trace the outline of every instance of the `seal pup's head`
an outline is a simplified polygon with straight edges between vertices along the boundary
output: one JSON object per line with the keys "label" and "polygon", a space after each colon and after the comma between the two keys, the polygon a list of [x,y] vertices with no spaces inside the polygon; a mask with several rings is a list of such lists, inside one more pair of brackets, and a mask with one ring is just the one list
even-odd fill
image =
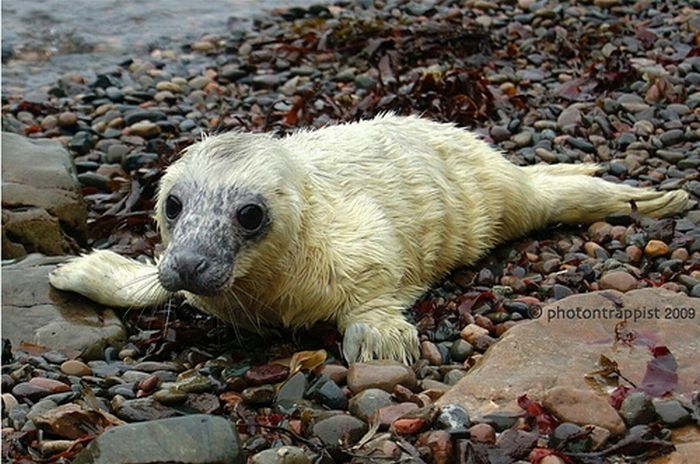
{"label": "seal pup's head", "polygon": [[301,224],[303,183],[298,168],[278,139],[262,134],[229,133],[207,138],[187,149],[182,158],[169,167],[160,184],[156,206],[156,218],[166,249],[158,264],[158,277],[164,289],[174,292],[182,290],[202,296],[214,296],[233,285],[234,281],[256,270],[271,269],[298,235]]}

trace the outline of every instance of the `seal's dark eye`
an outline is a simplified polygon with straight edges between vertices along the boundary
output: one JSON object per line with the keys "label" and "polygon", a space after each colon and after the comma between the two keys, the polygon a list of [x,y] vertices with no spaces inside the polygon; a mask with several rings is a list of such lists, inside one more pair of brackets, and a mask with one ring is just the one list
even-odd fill
{"label": "seal's dark eye", "polygon": [[182,204],[178,198],[172,195],[169,195],[166,200],[165,209],[165,213],[166,217],[170,220],[174,220],[180,213],[182,209]]}
{"label": "seal's dark eye", "polygon": [[253,231],[259,228],[263,221],[264,213],[261,207],[255,204],[248,204],[240,208],[237,213],[237,220],[241,226],[249,231]]}

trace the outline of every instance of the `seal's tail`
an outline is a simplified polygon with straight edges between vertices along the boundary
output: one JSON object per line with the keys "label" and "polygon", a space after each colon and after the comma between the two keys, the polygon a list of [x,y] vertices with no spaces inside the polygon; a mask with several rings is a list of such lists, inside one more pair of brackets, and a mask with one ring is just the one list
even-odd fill
{"label": "seal's tail", "polygon": [[600,166],[593,164],[561,164],[557,165],[538,165],[523,168],[532,179],[534,188],[541,201],[548,205],[543,225],[554,222],[575,223],[589,223],[601,220],[610,215],[631,213],[631,201],[634,201],[640,214],[653,217],[662,217],[680,213],[690,207],[690,200],[687,192],[679,190],[665,192],[613,183],[591,176],[600,170]]}

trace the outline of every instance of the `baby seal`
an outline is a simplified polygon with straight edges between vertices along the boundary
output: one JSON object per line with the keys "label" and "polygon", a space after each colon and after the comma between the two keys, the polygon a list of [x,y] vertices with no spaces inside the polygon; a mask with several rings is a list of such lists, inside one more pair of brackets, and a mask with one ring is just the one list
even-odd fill
{"label": "baby seal", "polygon": [[233,324],[258,331],[268,323],[297,328],[332,319],[344,335],[343,352],[348,362],[381,358],[410,362],[419,352],[417,332],[401,315],[431,284],[457,266],[473,263],[496,244],[553,223],[587,223],[615,213],[630,213],[630,201],[634,200],[640,213],[656,217],[675,214],[689,207],[688,194],[682,191],[660,192],[607,182],[590,176],[599,169],[594,165],[542,165],[518,167],[472,133],[449,124],[387,114],[370,120],[297,133],[281,139],[262,134],[230,133],[210,137],[188,148],[182,158],[169,167],[161,182],[155,214],[166,249],[156,265],[143,264],[108,251],[98,251],[76,259],[54,271],[49,280],[55,288],[74,291],[106,306],[141,307],[162,303],[175,293],[183,294],[192,305]]}

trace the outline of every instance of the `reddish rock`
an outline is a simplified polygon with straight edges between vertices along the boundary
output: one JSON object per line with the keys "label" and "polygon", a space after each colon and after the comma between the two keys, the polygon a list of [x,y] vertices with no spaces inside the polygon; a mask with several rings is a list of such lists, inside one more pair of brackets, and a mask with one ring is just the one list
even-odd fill
{"label": "reddish rock", "polygon": [[315,369],[314,372],[318,375],[325,375],[335,382],[336,384],[341,385],[346,381],[348,369],[344,366],[336,364],[323,364]]}
{"label": "reddish rock", "polygon": [[464,327],[460,333],[461,338],[475,346],[478,337],[484,336],[488,336],[489,332],[488,330],[476,324],[470,324]]}
{"label": "reddish rock", "polygon": [[138,385],[138,389],[139,389],[146,393],[152,392],[154,390],[158,387],[160,383],[160,379],[155,374],[151,374],[139,381]]}
{"label": "reddish rock", "polygon": [[631,246],[626,247],[625,251],[631,262],[635,263],[639,262],[642,258],[643,257],[643,253],[642,249],[637,246],[633,245],[629,245]]}
{"label": "reddish rock", "polygon": [[588,229],[588,233],[590,238],[594,241],[599,243],[605,241],[610,238],[612,234],[613,227],[612,225],[602,221],[598,221],[590,225]]}
{"label": "reddish rock", "polygon": [[[468,372],[465,376],[435,403],[439,406],[455,403],[462,405],[477,419],[497,410],[520,412],[516,399],[526,393],[531,400],[542,401],[545,391],[558,385],[585,390],[591,389],[585,381],[585,375],[598,369],[598,360],[602,354],[616,361],[623,374],[636,384],[640,383],[651,355],[647,347],[640,344],[624,349],[613,349],[616,324],[621,320],[616,318],[575,318],[576,308],[583,310],[600,309],[604,310],[679,307],[700,307],[700,299],[660,289],[633,290],[624,294],[610,290],[570,296],[544,307],[542,317],[536,320],[521,322],[507,332]],[[646,334],[653,334],[656,344],[667,346],[677,360],[679,382],[676,393],[696,392],[700,369],[697,359],[700,324],[689,324],[687,320],[678,320],[661,318],[629,320],[626,328]],[[574,311],[574,319],[565,317],[566,310]],[[622,303],[618,309],[616,303]]]}
{"label": "reddish rock", "polygon": [[413,403],[400,403],[397,404],[386,406],[379,409],[369,417],[369,423],[373,423],[374,421],[378,421],[381,429],[387,429],[394,421],[408,413],[419,409],[417,405]]}
{"label": "reddish rock", "polygon": [[56,380],[40,377],[35,377],[31,379],[27,382],[31,385],[48,390],[52,394],[56,393],[60,393],[70,391],[70,387],[64,383]]}
{"label": "reddish rock", "polygon": [[514,460],[525,459],[536,445],[538,440],[539,435],[535,432],[531,432],[519,429],[508,429],[501,433],[496,440],[496,445],[510,457]]}
{"label": "reddish rock", "polygon": [[255,366],[245,372],[244,379],[252,386],[277,383],[286,380],[290,372],[288,367],[278,364],[265,364],[267,365]]}
{"label": "reddish rock", "polygon": [[401,385],[397,385],[393,390],[393,394],[395,399],[400,402],[412,402],[417,403],[416,399],[417,395],[412,391],[406,387]]}
{"label": "reddish rock", "polygon": [[627,231],[626,227],[622,226],[613,226],[611,230],[611,235],[613,240],[615,240],[622,241]]}
{"label": "reddish rock", "polygon": [[502,336],[505,332],[516,325],[518,323],[515,321],[510,320],[502,323],[496,324],[494,332],[497,337],[498,337]]}
{"label": "reddish rock", "polygon": [[637,288],[638,283],[636,278],[627,272],[623,271],[613,271],[604,275],[600,280],[600,287],[603,289],[610,289],[617,290],[621,292],[626,292]]}
{"label": "reddish rock", "polygon": [[614,435],[619,435],[626,430],[625,423],[615,409],[611,406],[606,398],[588,390],[565,387],[556,387],[545,392],[543,405],[563,422],[570,422],[582,426],[590,424],[598,426],[608,430]]}
{"label": "reddish rock", "polygon": [[77,360],[69,360],[62,363],[60,367],[62,373],[66,375],[78,376],[79,377],[90,375],[92,374],[91,368],[81,361]]}
{"label": "reddish rock", "polygon": [[453,448],[449,433],[442,430],[437,430],[435,431],[427,432],[420,437],[417,444],[420,446],[426,446],[431,449],[432,458],[431,462],[434,464],[449,464],[453,462]]}
{"label": "reddish rock", "polygon": [[442,365],[442,356],[439,350],[435,344],[429,341],[422,341],[420,348],[420,357],[429,361],[430,364],[435,365]]}
{"label": "reddish rock", "polygon": [[482,315],[478,314],[474,316],[475,324],[487,330],[489,335],[494,329],[495,325],[492,320]]}
{"label": "reddish rock", "polygon": [[365,363],[352,363],[348,369],[347,378],[347,384],[354,395],[368,388],[378,388],[391,393],[396,385],[402,385],[410,389],[415,389],[417,384],[416,376],[411,368],[399,362],[387,360],[378,360]]}
{"label": "reddish rock", "polygon": [[427,424],[425,420],[421,418],[400,418],[393,422],[391,427],[394,431],[400,435],[414,435],[420,432]]}
{"label": "reddish rock", "polygon": [[494,428],[490,425],[486,423],[480,423],[476,424],[469,428],[470,435],[470,439],[475,442],[493,444],[496,440],[496,433]]}

